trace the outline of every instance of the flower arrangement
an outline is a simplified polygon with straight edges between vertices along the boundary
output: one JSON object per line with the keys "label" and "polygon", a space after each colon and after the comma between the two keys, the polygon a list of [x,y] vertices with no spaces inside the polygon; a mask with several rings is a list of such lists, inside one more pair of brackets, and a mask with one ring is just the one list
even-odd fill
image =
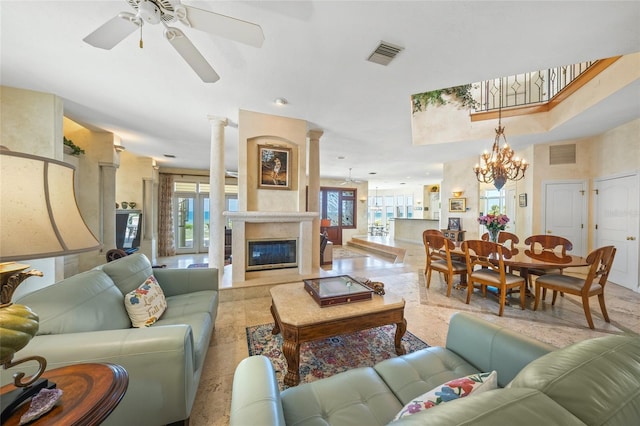
{"label": "flower arrangement", "polygon": [[507,224],[510,220],[507,215],[501,214],[493,215],[495,214],[489,214],[482,216],[478,217],[478,223],[485,226],[489,230],[504,230]]}
{"label": "flower arrangement", "polygon": [[488,214],[483,216],[478,217],[478,222],[486,227],[488,231],[490,237],[490,241],[497,242],[497,239],[499,231],[504,230],[507,224],[510,220],[507,215],[499,214]]}

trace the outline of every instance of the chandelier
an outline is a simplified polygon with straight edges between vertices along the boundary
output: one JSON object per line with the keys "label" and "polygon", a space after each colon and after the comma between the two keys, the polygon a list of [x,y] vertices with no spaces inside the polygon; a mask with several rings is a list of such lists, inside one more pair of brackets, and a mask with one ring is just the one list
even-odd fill
{"label": "chandelier", "polygon": [[[474,171],[478,181],[482,183],[493,183],[496,189],[500,190],[508,180],[516,181],[524,178],[528,164],[525,160],[518,157],[514,157],[514,152],[508,144],[504,132],[505,128],[501,124],[501,113],[502,101],[501,90],[502,82],[501,80],[499,94],[500,99],[499,106],[499,117],[498,128],[495,129],[496,135],[491,152],[485,151],[481,156],[482,166],[475,164]],[[500,142],[502,138],[504,145],[500,149]]]}

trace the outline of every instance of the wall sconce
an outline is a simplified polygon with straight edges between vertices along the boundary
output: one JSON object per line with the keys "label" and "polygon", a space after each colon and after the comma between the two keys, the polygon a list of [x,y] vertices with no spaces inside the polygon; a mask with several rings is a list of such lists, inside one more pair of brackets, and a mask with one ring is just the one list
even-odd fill
{"label": "wall sconce", "polygon": [[360,197],[359,201],[363,203],[367,201],[367,197],[363,196],[361,197]]}
{"label": "wall sconce", "polygon": [[452,193],[453,197],[458,198],[462,196],[463,192],[464,191],[455,191],[453,192]]}
{"label": "wall sconce", "polygon": [[114,145],[114,147],[115,151],[119,153],[125,150],[126,148],[124,146],[120,145]]}

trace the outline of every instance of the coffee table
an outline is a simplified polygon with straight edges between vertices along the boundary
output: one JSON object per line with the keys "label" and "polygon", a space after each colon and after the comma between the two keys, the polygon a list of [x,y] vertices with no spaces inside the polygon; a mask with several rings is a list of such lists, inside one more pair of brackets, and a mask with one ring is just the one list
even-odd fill
{"label": "coffee table", "polygon": [[303,282],[275,286],[270,289],[272,300],[271,311],[275,324],[271,334],[283,333],[283,353],[287,362],[287,372],[284,378],[284,385],[295,386],[300,382],[299,367],[301,343],[354,332],[389,324],[396,324],[394,343],[396,354],[401,355],[405,353],[401,340],[406,331],[407,324],[404,315],[405,302],[403,298],[392,294],[374,295],[371,300],[350,303],[321,308],[315,300],[305,291]]}

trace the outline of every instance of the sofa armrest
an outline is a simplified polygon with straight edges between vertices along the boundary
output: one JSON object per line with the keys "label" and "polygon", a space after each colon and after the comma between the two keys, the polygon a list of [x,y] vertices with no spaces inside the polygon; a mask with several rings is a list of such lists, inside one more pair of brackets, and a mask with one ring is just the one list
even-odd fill
{"label": "sofa armrest", "polygon": [[504,388],[517,374],[520,370],[532,361],[556,349],[555,347],[515,332],[467,313],[458,312],[451,317],[446,342],[446,348],[457,354],[480,371],[486,372],[494,370],[498,371],[498,384]]}
{"label": "sofa armrest", "polygon": [[235,371],[233,383],[230,418],[230,426],[239,426],[252,425],[256,426],[269,425],[285,425],[284,415],[278,385],[273,367],[269,359],[263,356],[252,356],[241,361]]}
{"label": "sofa armrest", "polygon": [[[145,419],[146,424],[164,424],[182,420],[188,417],[195,397],[197,376],[194,371],[194,355],[192,331],[189,325],[170,325],[161,327],[139,328],[37,336],[30,341],[28,345],[17,353],[15,359],[33,355],[40,355],[46,357],[48,370],[76,363],[97,362],[109,362],[123,366],[129,375],[129,386],[123,399],[109,419],[108,424],[132,424],[132,419]],[[34,374],[36,367],[33,362],[27,362],[11,369],[2,371],[2,385],[11,382],[13,372],[22,371],[29,375]]]}
{"label": "sofa armrest", "polygon": [[172,296],[206,290],[218,290],[218,269],[214,268],[194,268],[180,269],[162,268],[160,269],[153,269],[153,273],[156,279],[162,288],[165,296]]}

